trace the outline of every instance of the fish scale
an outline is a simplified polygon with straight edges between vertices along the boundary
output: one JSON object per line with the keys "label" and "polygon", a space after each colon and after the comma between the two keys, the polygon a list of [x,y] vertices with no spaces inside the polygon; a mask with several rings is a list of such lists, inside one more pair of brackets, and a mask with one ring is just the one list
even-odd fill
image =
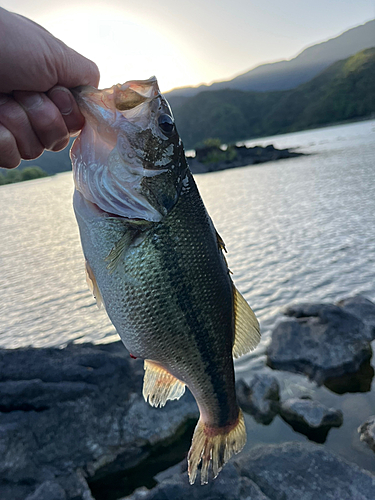
{"label": "fish scale", "polygon": [[[202,462],[201,483],[207,482],[210,464],[215,477],[232,455],[240,451],[246,440],[244,421],[236,400],[233,359],[253,349],[259,341],[259,325],[249,306],[233,285],[223,253],[224,243],[217,233],[201,199],[194,180],[188,168],[181,143],[169,107],[159,92],[155,78],[144,82],[131,82],[101,91],[87,87],[76,92],[77,101],[86,117],[86,126],[92,129],[78,139],[71,152],[74,176],[78,179],[74,196],[74,206],[91,287],[103,303],[110,318],[130,353],[145,360],[144,397],[153,406],[163,406],[168,399],[179,399],[187,385],[198,403],[200,415],[189,454],[189,474],[191,484],[195,481],[198,465]],[[106,124],[107,144],[102,140],[90,142],[103,128],[104,117],[99,107],[104,103],[114,111],[112,121]],[[96,176],[99,159],[102,178]],[[114,147],[116,134],[121,148]],[[81,183],[87,178],[91,189]],[[112,203],[111,192],[116,193],[116,201]],[[138,100],[133,93],[142,92]],[[109,206],[113,207],[114,213],[107,212]],[[121,109],[116,108],[116,102],[121,102]],[[105,164],[106,156],[112,160]]]}

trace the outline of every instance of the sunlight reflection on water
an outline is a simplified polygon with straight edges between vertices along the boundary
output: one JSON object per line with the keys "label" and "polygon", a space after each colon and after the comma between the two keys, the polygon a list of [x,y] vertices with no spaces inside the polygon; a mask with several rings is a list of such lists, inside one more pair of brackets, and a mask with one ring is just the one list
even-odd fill
{"label": "sunlight reflection on water", "polygon": [[[263,325],[263,342],[267,343],[269,329],[284,306],[294,301],[331,301],[360,292],[374,299],[375,255],[374,219],[375,215],[375,144],[374,121],[287,135],[253,142],[267,144],[272,142],[281,147],[300,146],[309,156],[197,176],[197,181],[204,201],[228,249],[228,261],[236,283],[256,312]],[[83,268],[83,260],[71,201],[73,186],[71,173],[64,173],[48,179],[1,187],[0,250],[1,273],[0,280],[0,300],[1,308],[0,345],[6,347],[60,345],[76,339],[83,341],[110,341],[115,333],[104,312],[98,310],[86,286]]]}

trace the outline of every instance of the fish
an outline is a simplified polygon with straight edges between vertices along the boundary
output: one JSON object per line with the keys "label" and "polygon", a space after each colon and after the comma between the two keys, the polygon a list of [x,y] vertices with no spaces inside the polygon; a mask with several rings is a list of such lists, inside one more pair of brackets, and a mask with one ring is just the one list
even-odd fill
{"label": "fish", "polygon": [[169,400],[178,400],[184,393],[187,386],[196,400],[200,414],[188,455],[188,474],[191,485],[195,482],[200,463],[201,484],[206,484],[211,476],[216,477],[226,462],[243,448],[246,442],[244,417],[236,399],[234,365],[233,360],[255,349],[260,339],[259,323],[253,311],[233,283],[224,253],[226,249],[205,207],[187,163],[183,145],[169,104],[160,92],[156,77],[145,80],[134,80],[102,90],[87,86],[74,89],[73,93],[85,119],[85,125],[72,146],[71,157],[75,187],[73,203],[86,264],[87,281],[98,303],[102,304],[131,356],[144,359],[143,397],[151,406],[162,407]]}

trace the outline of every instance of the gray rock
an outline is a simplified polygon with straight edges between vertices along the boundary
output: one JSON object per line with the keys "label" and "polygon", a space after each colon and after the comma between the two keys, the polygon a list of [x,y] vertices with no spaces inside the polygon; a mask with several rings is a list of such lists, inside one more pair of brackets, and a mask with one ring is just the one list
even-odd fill
{"label": "gray rock", "polygon": [[173,440],[174,434],[198,416],[197,408],[193,398],[189,392],[179,402],[168,402],[164,409],[151,408],[142,398],[143,362],[131,359],[121,342],[108,345],[70,345],[63,349],[34,349],[0,350],[0,499],[5,500],[23,500],[29,495],[38,494],[42,499],[46,488],[58,483],[68,499],[87,500],[91,497],[85,478],[77,473],[81,470],[88,480],[136,466],[150,455],[153,446]]}
{"label": "gray rock", "polygon": [[375,339],[375,304],[369,300],[362,296],[359,295],[357,296],[345,299],[337,303],[341,308],[346,311],[360,319],[368,326],[368,338],[371,340]]}
{"label": "gray rock", "polygon": [[305,374],[320,384],[324,383],[329,378],[357,372],[363,363],[370,360],[372,353],[368,333],[368,327],[357,317],[347,312],[341,307],[329,304],[303,304],[287,308],[286,314],[294,318],[279,323],[274,330],[272,336],[272,341],[267,351],[267,363],[270,367]]}
{"label": "gray rock", "polygon": [[268,374],[257,374],[251,379],[249,386],[244,380],[239,380],[236,385],[237,398],[240,406],[244,411],[251,414],[257,422],[267,425],[271,423],[278,411],[279,391],[279,385],[276,377]]}
{"label": "gray rock", "polygon": [[304,434],[310,439],[317,442],[322,443],[326,440],[327,434],[332,427],[340,427],[343,422],[343,415],[341,411],[336,409],[328,408],[319,402],[308,399],[292,398],[283,402],[280,406],[280,416],[298,432]]}
{"label": "gray rock", "polygon": [[26,500],[66,500],[67,496],[64,490],[58,483],[50,481],[46,481],[39,486],[33,494],[27,496]]}
{"label": "gray rock", "polygon": [[368,444],[368,445],[375,453],[375,415],[370,417],[358,428],[358,432],[360,433],[360,439]]}
{"label": "gray rock", "polygon": [[246,476],[258,485],[263,493],[273,500],[375,500],[375,477],[370,472],[363,470],[328,452],[321,446],[310,443],[285,443],[278,445],[258,446],[253,448],[249,454],[239,458],[235,463],[241,476]]}
{"label": "gray rock", "polygon": [[150,491],[143,489],[126,498],[128,500],[275,500],[375,500],[375,476],[326,451],[323,447],[310,443],[286,443],[279,445],[262,445],[254,447],[250,452],[228,463],[217,478],[204,486],[197,484],[190,486],[186,474],[177,474],[165,480]]}
{"label": "gray rock", "polygon": [[199,480],[199,474],[194,485],[190,485],[186,473],[182,474],[177,474],[172,477],[167,479],[148,492],[143,489],[139,490],[125,500],[212,500],[270,500],[270,498],[264,494],[256,484],[248,478],[240,476],[234,465],[230,462],[224,468],[217,478],[206,485],[200,485]]}

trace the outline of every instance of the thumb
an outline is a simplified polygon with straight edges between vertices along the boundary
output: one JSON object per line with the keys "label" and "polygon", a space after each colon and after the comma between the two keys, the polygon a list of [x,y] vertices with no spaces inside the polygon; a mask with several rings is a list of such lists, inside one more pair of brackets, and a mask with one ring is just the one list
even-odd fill
{"label": "thumb", "polygon": [[94,87],[98,87],[100,76],[99,70],[96,64],[92,61],[83,56],[67,46],[64,55],[59,62],[58,67],[58,80],[57,84],[67,88],[72,88],[83,85],[89,85]]}

